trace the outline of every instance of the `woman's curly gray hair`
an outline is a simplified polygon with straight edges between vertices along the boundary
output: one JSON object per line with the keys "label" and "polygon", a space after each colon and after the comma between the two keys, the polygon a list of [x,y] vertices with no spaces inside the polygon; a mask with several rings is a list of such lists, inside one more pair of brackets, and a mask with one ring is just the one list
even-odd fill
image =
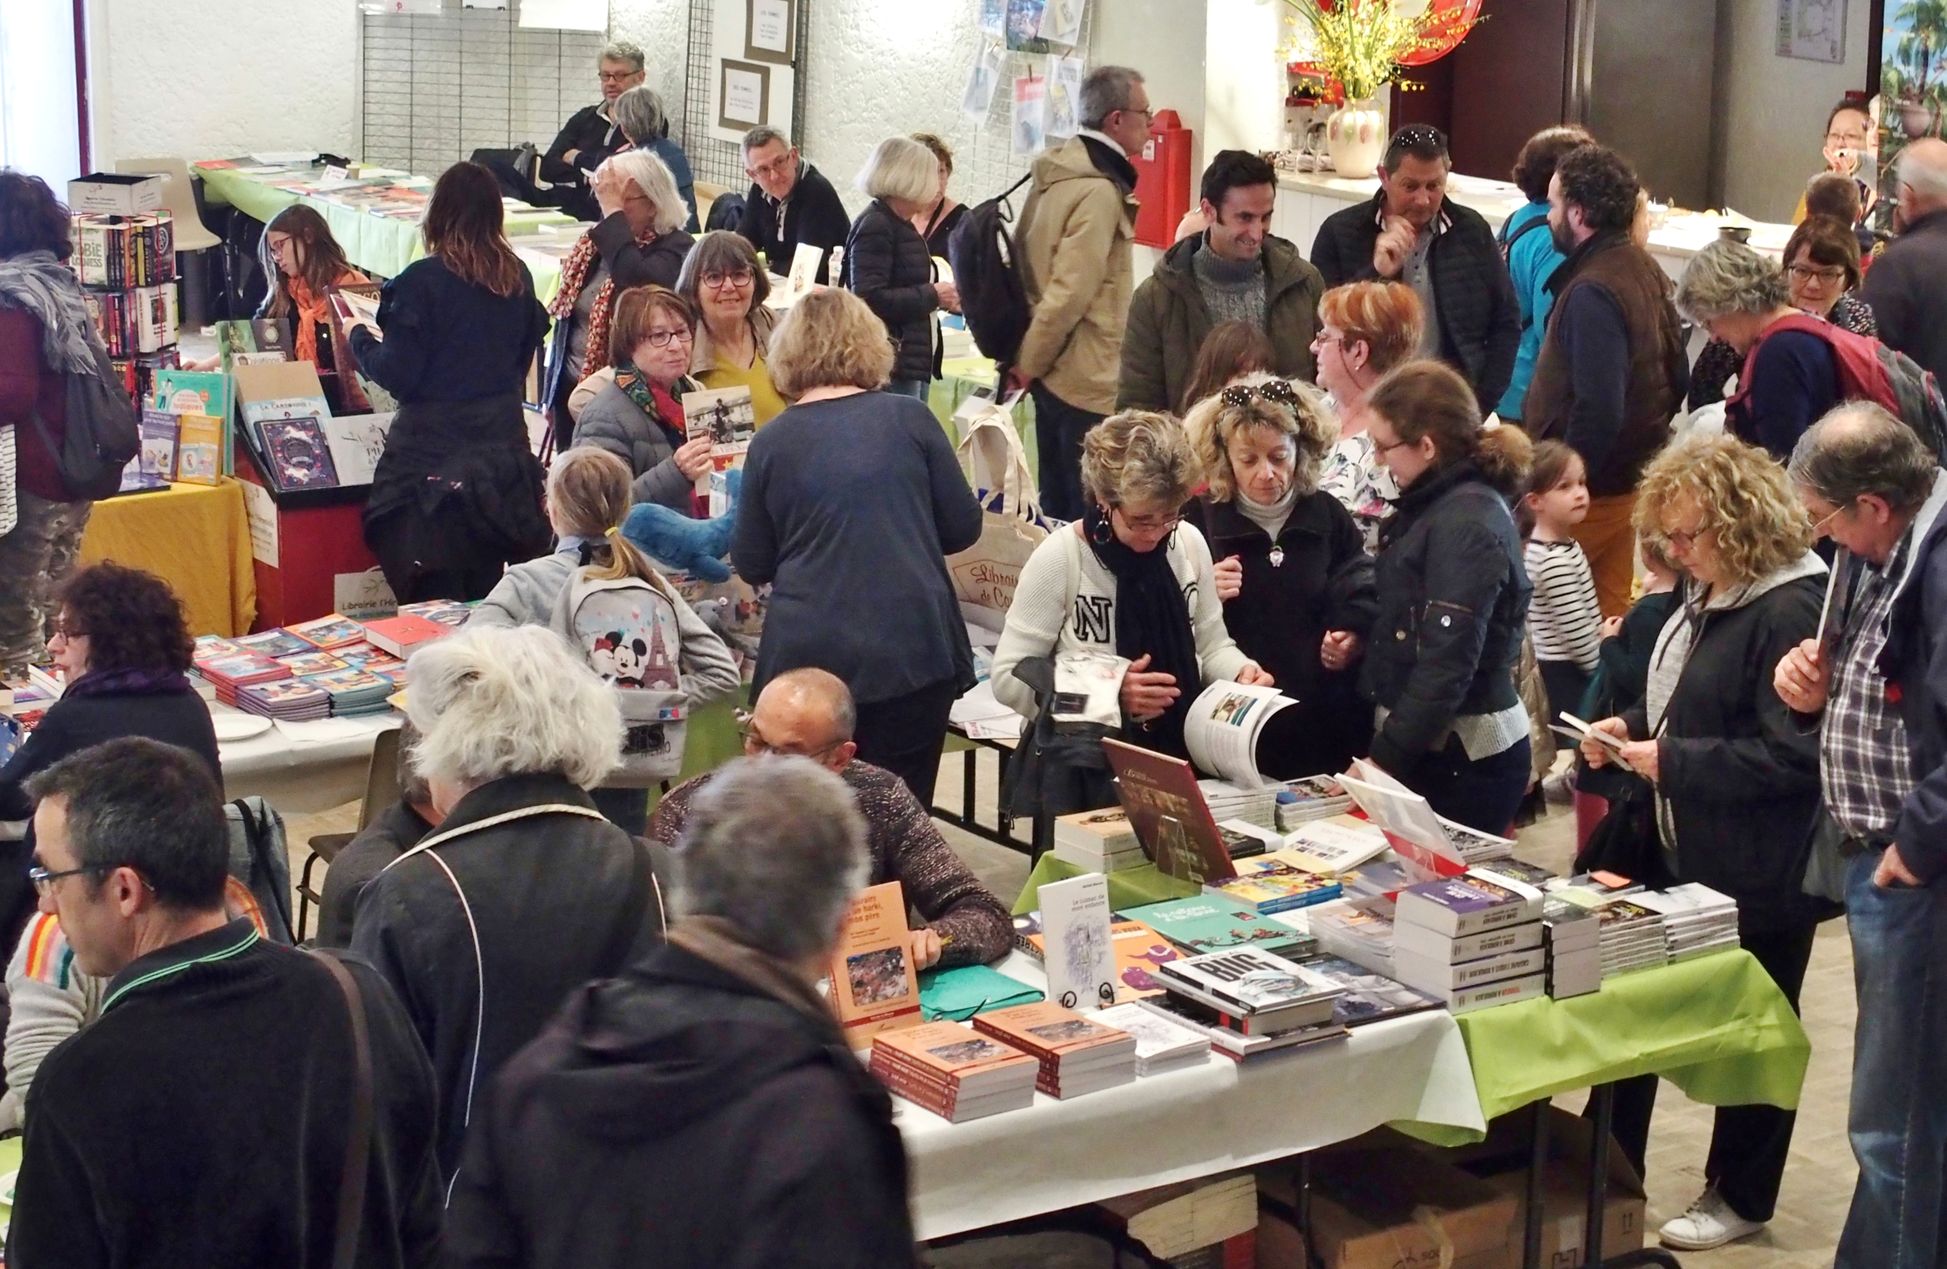
{"label": "woman's curly gray hair", "polygon": [[1783,268],[1743,243],[1721,238],[1704,246],[1685,267],[1677,294],[1677,306],[1695,321],[1709,321],[1737,313],[1767,314],[1791,301]]}
{"label": "woman's curly gray hair", "polygon": [[1301,495],[1316,489],[1319,472],[1336,439],[1337,427],[1325,410],[1321,395],[1309,385],[1255,372],[1194,405],[1184,417],[1184,426],[1202,469],[1203,478],[1214,501],[1232,501],[1236,495],[1236,484],[1229,457],[1228,442],[1241,428],[1281,433],[1291,438],[1294,451],[1292,482]]}

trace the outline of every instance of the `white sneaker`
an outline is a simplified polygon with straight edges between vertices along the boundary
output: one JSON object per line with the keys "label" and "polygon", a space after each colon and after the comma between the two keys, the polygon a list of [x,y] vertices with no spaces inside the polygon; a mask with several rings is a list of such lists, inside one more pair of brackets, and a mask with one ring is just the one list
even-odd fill
{"label": "white sneaker", "polygon": [[1684,1214],[1665,1223],[1659,1231],[1660,1242],[1666,1247],[1683,1250],[1707,1250],[1746,1237],[1763,1229],[1764,1223],[1747,1220],[1736,1214],[1713,1188],[1705,1191]]}

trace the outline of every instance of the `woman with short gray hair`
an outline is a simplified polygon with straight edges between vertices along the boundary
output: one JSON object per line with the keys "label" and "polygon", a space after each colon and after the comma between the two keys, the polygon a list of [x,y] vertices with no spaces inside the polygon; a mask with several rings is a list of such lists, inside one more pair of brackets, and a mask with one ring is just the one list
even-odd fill
{"label": "woman with short gray hair", "polygon": [[687,233],[696,234],[699,228],[693,185],[692,168],[682,147],[669,137],[668,119],[661,96],[646,85],[639,85],[620,94],[612,108],[616,124],[634,148],[657,155],[667,165],[674,180],[677,192],[688,212],[683,228]]}
{"label": "woman with short gray hair", "polygon": [[854,186],[874,199],[852,224],[844,256],[845,284],[883,321],[897,349],[894,371],[886,390],[924,400],[931,380],[938,374],[940,361],[933,316],[937,310],[957,311],[959,300],[954,283],[934,281],[930,249],[911,221],[933,203],[938,189],[938,164],[931,150],[911,137],[895,136],[881,141],[857,176]]}
{"label": "woman with short gray hair", "polygon": [[567,448],[575,426],[568,400],[579,382],[611,363],[608,335],[615,299],[623,290],[650,283],[672,289],[694,240],[682,227],[688,213],[670,169],[655,153],[640,149],[621,152],[605,161],[593,176],[593,191],[601,207],[602,219],[588,229],[562,262],[560,289],[548,309],[554,319],[541,398],[550,415],[557,448]]}
{"label": "woman with short gray hair", "polygon": [[358,898],[351,945],[392,982],[427,1047],[440,1088],[438,1153],[442,1174],[453,1175],[477,1090],[484,1090],[502,1062],[537,1035],[571,990],[590,979],[611,976],[661,937],[661,897],[645,850],[600,814],[586,791],[617,767],[623,724],[613,691],[557,635],[541,627],[464,629],[414,653],[409,714],[422,736],[413,751],[413,767],[425,778],[439,827],[385,867]]}
{"label": "woman with short gray hair", "polygon": [[1707,245],[1687,265],[1676,295],[1679,308],[1744,359],[1738,390],[1726,404],[1726,429],[1743,441],[1763,447],[1781,462],[1788,458],[1800,434],[1841,400],[1837,358],[1823,322],[1794,309],[1785,273],[1778,264],[1743,243],[1722,238]]}
{"label": "woman with short gray hair", "polygon": [[989,678],[997,700],[1027,717],[1039,712],[1036,690],[1016,672],[1028,660],[1084,653],[1127,660],[1119,691],[1122,738],[1144,747],[1187,758],[1182,728],[1191,702],[1206,682],[1229,679],[1248,684],[1270,684],[1273,678],[1246,655],[1227,631],[1207,541],[1180,513],[1201,475],[1189,440],[1174,419],[1149,411],[1124,411],[1093,427],[1084,438],[1080,472],[1088,507],[1084,518],[1048,535],[1023,566]]}

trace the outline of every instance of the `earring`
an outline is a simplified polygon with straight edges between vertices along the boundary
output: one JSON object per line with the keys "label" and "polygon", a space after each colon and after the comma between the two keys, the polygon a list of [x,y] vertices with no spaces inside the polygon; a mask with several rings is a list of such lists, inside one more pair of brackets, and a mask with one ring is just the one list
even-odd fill
{"label": "earring", "polygon": [[1105,509],[1100,519],[1089,526],[1088,537],[1093,544],[1099,546],[1107,546],[1113,537],[1113,530],[1110,520],[1110,513]]}

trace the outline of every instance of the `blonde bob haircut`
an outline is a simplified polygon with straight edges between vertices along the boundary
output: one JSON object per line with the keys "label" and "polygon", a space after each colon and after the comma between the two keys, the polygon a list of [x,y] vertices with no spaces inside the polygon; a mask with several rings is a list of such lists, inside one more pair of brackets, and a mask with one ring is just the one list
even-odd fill
{"label": "blonde bob haircut", "polygon": [[937,194],[939,182],[939,160],[925,144],[908,136],[893,136],[879,142],[855,178],[855,188],[875,199],[894,198],[915,203],[930,203]]}
{"label": "blonde bob haircut", "polygon": [[654,206],[655,212],[652,228],[657,235],[665,235],[681,229],[688,219],[689,209],[681,196],[672,173],[666,163],[653,152],[638,149],[620,152],[605,160],[597,170],[597,174],[610,169],[638,187]]}
{"label": "blonde bob haircut", "polygon": [[1704,515],[1698,531],[1716,530],[1716,552],[1726,586],[1749,585],[1800,559],[1809,549],[1813,538],[1802,502],[1796,497],[1784,468],[1764,450],[1720,433],[1685,437],[1665,449],[1646,467],[1639,485],[1634,521],[1638,534],[1655,537],[1668,555],[1668,538],[1662,523],[1677,500],[1688,497]]}
{"label": "blonde bob haircut", "polygon": [[794,399],[816,388],[843,387],[877,390],[889,381],[895,354],[884,324],[854,293],[835,287],[817,288],[796,301],[777,324],[770,338],[766,360],[774,385],[782,395]]}
{"label": "blonde bob haircut", "polygon": [[596,787],[620,762],[623,726],[616,694],[554,632],[538,625],[507,628],[467,628],[416,651],[410,660],[412,680],[408,701],[409,718],[422,735],[413,750],[413,767],[423,778],[471,788],[512,775],[560,773],[580,788]]}
{"label": "blonde bob haircut", "polygon": [[1251,373],[1194,405],[1182,421],[1213,502],[1231,502],[1238,496],[1228,448],[1231,439],[1241,431],[1251,430],[1282,435],[1290,439],[1294,454],[1292,483],[1301,496],[1316,490],[1320,468],[1337,438],[1337,425],[1326,414],[1320,394],[1310,386],[1263,373]]}
{"label": "blonde bob haircut", "polygon": [[1198,477],[1196,458],[1185,430],[1167,414],[1131,409],[1110,416],[1085,433],[1079,474],[1085,493],[1099,505],[1107,507],[1150,506],[1174,512],[1186,502]]}

